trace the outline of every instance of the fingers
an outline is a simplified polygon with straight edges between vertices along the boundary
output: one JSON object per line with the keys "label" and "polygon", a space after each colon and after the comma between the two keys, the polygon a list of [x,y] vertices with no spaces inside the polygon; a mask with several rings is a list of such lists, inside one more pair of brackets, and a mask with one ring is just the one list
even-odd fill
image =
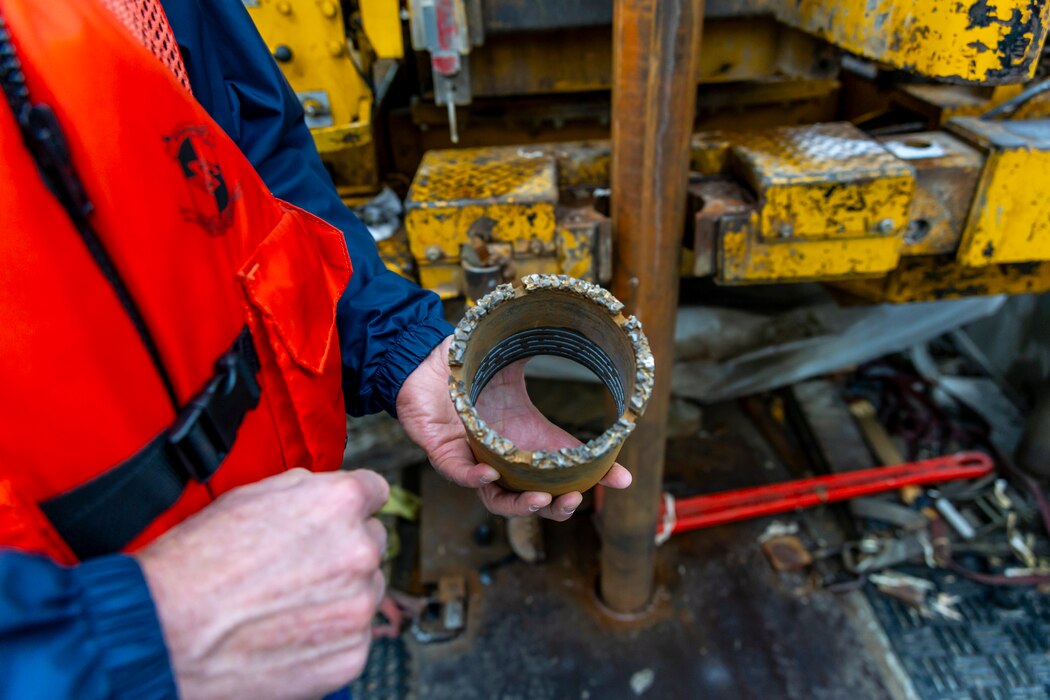
{"label": "fingers", "polygon": [[431,462],[437,471],[453,482],[462,487],[469,488],[478,488],[494,483],[499,477],[499,473],[491,466],[477,463],[466,440],[457,440],[431,456]]}
{"label": "fingers", "polygon": [[571,492],[558,497],[548,506],[539,511],[539,516],[552,520],[560,522],[567,520],[573,515],[582,502],[583,496],[578,492]]}
{"label": "fingers", "polygon": [[495,514],[510,517],[536,514],[551,504],[552,498],[550,494],[535,492],[516,493],[507,491],[494,484],[489,484],[479,489],[479,495],[489,511]]}
{"label": "fingers", "polygon": [[493,484],[479,489],[479,494],[490,512],[508,517],[534,515],[561,522],[571,517],[582,503],[583,497],[578,491],[561,495],[555,499],[549,493],[535,492],[512,493]]}
{"label": "fingers", "polygon": [[620,464],[614,464],[606,475],[599,483],[604,486],[615,489],[626,489],[631,485],[633,478],[630,472]]}
{"label": "fingers", "polygon": [[389,485],[385,479],[373,471],[365,469],[358,469],[347,472],[333,472],[339,475],[352,480],[357,486],[360,492],[360,496],[363,500],[363,510],[368,516],[379,511],[389,498]]}
{"label": "fingers", "polygon": [[382,523],[376,518],[369,518],[365,523],[365,531],[369,539],[375,546],[380,556],[381,561],[386,551],[388,534],[386,529]]}

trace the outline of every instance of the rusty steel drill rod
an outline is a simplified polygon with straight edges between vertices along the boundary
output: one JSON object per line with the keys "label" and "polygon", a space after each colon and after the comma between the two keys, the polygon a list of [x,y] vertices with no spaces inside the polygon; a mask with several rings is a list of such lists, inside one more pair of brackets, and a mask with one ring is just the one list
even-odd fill
{"label": "rusty steel drill rod", "polygon": [[604,492],[601,520],[602,543],[600,593],[605,604],[616,612],[631,613],[647,606],[653,590],[655,547],[652,534],[657,526],[665,452],[680,249],[684,223],[690,140],[697,94],[696,76],[704,0],[616,0],[614,12],[614,62],[612,120],[611,208],[615,255],[613,291],[646,328],[656,361],[655,384],[647,411],[618,458],[635,476],[629,490]]}

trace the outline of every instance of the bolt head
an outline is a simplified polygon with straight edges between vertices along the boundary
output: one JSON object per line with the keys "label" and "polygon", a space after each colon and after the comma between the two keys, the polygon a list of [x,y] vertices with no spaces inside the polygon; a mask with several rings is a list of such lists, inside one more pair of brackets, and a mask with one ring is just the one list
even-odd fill
{"label": "bolt head", "polygon": [[891,219],[887,218],[878,222],[877,227],[877,231],[881,234],[887,235],[893,233],[896,228],[895,222]]}
{"label": "bolt head", "polygon": [[438,246],[434,245],[427,248],[425,252],[426,259],[432,262],[435,262],[443,257],[442,249]]}
{"label": "bolt head", "polygon": [[778,228],[777,233],[780,238],[788,238],[792,237],[794,232],[793,227],[790,223],[785,223],[780,224]]}
{"label": "bolt head", "polygon": [[287,45],[277,45],[273,52],[274,59],[281,63],[286,63],[292,60],[293,56],[293,53]]}

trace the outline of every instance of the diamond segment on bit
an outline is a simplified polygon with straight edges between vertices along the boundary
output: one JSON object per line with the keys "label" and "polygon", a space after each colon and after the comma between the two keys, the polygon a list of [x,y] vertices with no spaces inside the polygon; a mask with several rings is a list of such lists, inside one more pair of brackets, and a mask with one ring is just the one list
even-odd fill
{"label": "diamond segment on bit", "polygon": [[625,306],[608,291],[597,285],[564,275],[548,275],[532,274],[522,278],[525,289],[530,292],[542,289],[550,289],[570,292],[594,302],[606,308],[609,313],[614,316],[619,314]]}
{"label": "diamond segment on bit", "polygon": [[[556,494],[590,487],[605,474],[648,403],[654,383],[654,358],[638,318],[621,316],[624,305],[609,292],[596,285],[563,275],[530,274],[521,279],[521,286],[500,285],[470,308],[457,326],[449,348],[450,395],[478,460],[487,460],[500,472],[504,486],[518,490],[544,490]],[[586,443],[572,448],[523,450],[486,424],[473,403],[490,379],[510,363],[540,354],[560,355],[584,365],[601,379],[617,401],[621,416],[609,429]],[[525,305],[512,311],[501,307],[518,299]],[[534,296],[553,292],[550,305],[541,302]],[[566,293],[579,300],[566,305]],[[484,343],[482,348],[474,348],[473,343]],[[594,305],[603,311],[597,315]]]}

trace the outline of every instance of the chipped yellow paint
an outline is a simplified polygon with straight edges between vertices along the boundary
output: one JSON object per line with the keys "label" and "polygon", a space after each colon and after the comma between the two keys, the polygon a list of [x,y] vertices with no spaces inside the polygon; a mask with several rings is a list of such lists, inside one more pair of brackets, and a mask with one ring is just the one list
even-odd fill
{"label": "chipped yellow paint", "polygon": [[277,64],[296,93],[322,91],[327,95],[333,125],[310,130],[322,158],[333,171],[342,197],[372,192],[378,188],[376,160],[371,134],[372,93],[355,67],[349,52],[340,3],[336,0],[260,0],[247,6],[250,15],[271,52],[282,46],[290,50],[291,59]]}
{"label": "chipped yellow paint", "polygon": [[404,55],[402,24],[400,13],[400,2],[396,0],[357,0],[364,31],[377,57],[385,59],[401,59]]}
{"label": "chipped yellow paint", "polygon": [[1045,40],[1045,28],[1050,20],[1050,0],[836,0],[791,0],[778,3],[775,12],[782,21],[817,35],[844,49],[892,67],[940,79],[988,84],[1015,83],[1033,77]]}
{"label": "chipped yellow paint", "polygon": [[949,213],[942,202],[920,184],[913,199],[909,218],[913,225],[919,225],[920,221],[926,229],[919,239],[909,239],[907,233],[901,243],[901,256],[921,256],[942,253],[951,253],[957,249],[961,230],[955,227]]}
{"label": "chipped yellow paint", "polygon": [[349,54],[342,13],[338,0],[258,0],[257,4],[249,5],[247,10],[272,53],[279,46],[289,47],[292,59],[278,64],[292,88],[297,92],[325,90],[330,101],[333,126],[356,122],[366,122],[370,119],[372,96],[366,84],[355,68]]}
{"label": "chipped yellow paint", "polygon": [[352,199],[365,195],[374,195],[378,184],[378,174],[375,149],[373,144],[371,124],[357,122],[347,125],[317,128],[311,130],[319,155],[330,171],[340,196],[350,205]]}
{"label": "chipped yellow paint", "polygon": [[990,266],[977,268],[963,266],[949,256],[929,256],[902,259],[900,265],[886,276],[877,279],[855,280],[836,282],[835,286],[868,300],[878,302],[903,303],[999,294],[1018,294],[1050,292],[1050,263],[1026,263]]}
{"label": "chipped yellow paint", "polygon": [[492,220],[491,237],[494,241],[512,243],[515,253],[535,252],[537,247],[544,251],[553,246],[555,227],[554,209],[558,197],[554,159],[545,153],[516,148],[481,148],[429,152],[425,154],[407,197],[405,221],[412,253],[420,263],[441,261],[451,262],[460,260],[461,246],[468,242],[468,230],[479,220],[486,218]]}
{"label": "chipped yellow paint", "polygon": [[722,173],[726,168],[729,156],[730,142],[724,135],[718,132],[708,132],[700,134],[693,134],[690,145],[691,152],[690,163],[690,169],[703,175],[714,175]]}
{"label": "chipped yellow paint", "polygon": [[747,221],[734,222],[724,227],[718,252],[717,280],[724,284],[787,282],[842,279],[884,274],[895,267],[899,259],[899,240],[894,237],[881,237],[846,240],[825,239],[766,241],[754,233],[760,223],[756,213]]}
{"label": "chipped yellow paint", "polygon": [[590,234],[560,225],[557,229],[555,241],[556,245],[558,273],[589,281],[595,281],[594,240]]}
{"label": "chipped yellow paint", "polygon": [[893,235],[905,226],[914,187],[914,169],[848,122],[776,129],[729,136],[736,174],[744,178],[758,194],[760,215],[759,230],[761,237],[768,241],[783,239],[862,239]]}
{"label": "chipped yellow paint", "polygon": [[611,146],[609,141],[572,142],[540,146],[556,158],[558,183],[560,187],[608,187],[610,179],[609,172],[611,160]]}
{"label": "chipped yellow paint", "polygon": [[380,241],[376,245],[381,259],[386,267],[397,274],[413,282],[417,282],[414,270],[414,262],[409,249],[406,235],[403,229],[399,229],[392,235]]}
{"label": "chipped yellow paint", "polygon": [[949,128],[988,152],[987,158],[958,251],[958,260],[965,265],[979,267],[993,264],[1050,260],[1050,124],[1044,121],[984,121],[972,118],[959,118],[949,123]]}

